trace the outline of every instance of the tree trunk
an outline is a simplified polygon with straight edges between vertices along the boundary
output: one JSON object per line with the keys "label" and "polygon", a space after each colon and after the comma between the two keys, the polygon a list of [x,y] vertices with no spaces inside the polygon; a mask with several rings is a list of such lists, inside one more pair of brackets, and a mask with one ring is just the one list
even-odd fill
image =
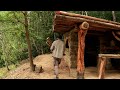
{"label": "tree trunk", "polygon": [[[116,21],[116,18],[115,11],[112,11],[113,21]],[[113,36],[119,41],[120,41],[120,38],[116,35],[115,34],[115,33],[113,30],[112,32]],[[118,35],[120,35],[120,34],[119,30],[118,32],[116,32]]]}
{"label": "tree trunk", "polygon": [[87,17],[88,15],[87,11],[82,11],[82,15],[84,15],[84,12]]}
{"label": "tree trunk", "polygon": [[80,30],[78,32],[78,51],[77,64],[77,79],[84,79],[84,56],[85,42],[85,37],[87,33],[87,29],[89,28],[89,24],[87,22],[83,22],[80,26]]}
{"label": "tree trunk", "polygon": [[112,11],[113,21],[116,21],[115,11]]}
{"label": "tree trunk", "polygon": [[28,25],[27,12],[27,11],[24,12],[25,24],[25,30],[26,32],[25,33],[28,46],[28,51],[29,55],[30,65],[31,71],[35,71],[35,65],[33,63],[32,54],[31,50],[31,46],[29,36]]}

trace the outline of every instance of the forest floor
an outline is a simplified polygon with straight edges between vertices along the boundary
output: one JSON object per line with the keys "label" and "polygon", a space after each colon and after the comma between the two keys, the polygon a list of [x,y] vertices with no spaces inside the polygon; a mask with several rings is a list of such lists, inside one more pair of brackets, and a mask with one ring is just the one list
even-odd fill
{"label": "forest floor", "polygon": [[[5,79],[53,79],[55,77],[53,67],[53,59],[51,54],[43,54],[45,55],[40,55],[34,58],[34,65],[35,63],[37,67],[42,66],[42,67],[44,71],[41,73],[35,72],[31,72],[30,70],[29,61],[25,62],[20,65],[14,70],[9,71],[6,76],[7,77],[2,78]],[[68,67],[67,67],[65,62],[63,61],[62,60],[59,71],[60,72],[59,77],[61,79],[76,79],[76,69],[71,69],[70,72],[70,76],[69,73]],[[98,79],[97,68],[95,67],[89,67],[85,69],[85,79]],[[120,70],[119,72],[115,70],[107,70],[105,75],[105,79],[120,79]]]}

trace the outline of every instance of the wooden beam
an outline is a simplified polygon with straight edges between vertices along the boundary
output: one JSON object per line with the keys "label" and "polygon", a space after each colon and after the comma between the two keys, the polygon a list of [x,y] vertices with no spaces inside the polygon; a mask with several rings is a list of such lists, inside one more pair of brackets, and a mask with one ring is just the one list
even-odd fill
{"label": "wooden beam", "polygon": [[63,33],[61,32],[65,33],[69,31],[75,27],[64,28],[66,27],[62,28],[60,27],[56,27],[54,28],[56,32],[60,32]]}
{"label": "wooden beam", "polygon": [[[112,31],[112,33],[116,40],[120,41],[120,38],[116,35],[114,31]],[[119,36],[120,33],[118,32],[117,32]]]}
{"label": "wooden beam", "polygon": [[[87,33],[88,27],[89,29],[89,24],[87,22],[83,22],[79,27],[80,28],[78,32],[78,50],[77,63],[77,79],[84,79],[84,56],[85,42],[85,37]],[[87,26],[86,27],[86,25],[87,25]]]}
{"label": "wooden beam", "polygon": [[103,19],[90,16],[87,16],[73,13],[61,11],[56,11],[55,13],[59,15],[64,15],[74,17],[78,17],[87,19],[99,21],[107,23],[115,24],[120,25],[120,23],[113,21]]}
{"label": "wooden beam", "polygon": [[[56,19],[55,20],[55,25],[54,23],[55,29],[55,31],[57,27],[60,28],[61,29],[65,26],[69,26],[67,27],[71,26],[70,27],[75,25],[76,23],[76,21],[72,21],[69,19],[65,19],[56,17],[58,18]],[[104,31],[108,31],[112,29],[108,28],[108,26],[106,27],[105,25],[101,25],[94,23],[89,22],[90,26],[89,30],[93,30]],[[61,27],[59,27],[57,26],[61,25]],[[83,22],[79,22],[79,24],[81,23]],[[63,23],[63,21],[64,21],[64,22]],[[106,28],[107,28],[107,29],[106,30]]]}
{"label": "wooden beam", "polygon": [[[90,23],[90,27],[92,25],[94,25],[95,28],[95,26],[98,27],[99,26],[100,28],[101,24],[103,28],[116,30],[120,30],[120,25],[118,25],[110,23],[103,22],[99,21],[91,20],[83,18],[77,17],[73,17],[60,15],[56,15],[56,18],[60,18],[61,16],[62,22],[63,20],[65,24],[65,20],[71,22],[77,23],[81,23],[85,21],[89,23]],[[66,24],[67,24],[67,23],[66,22]]]}
{"label": "wooden beam", "polygon": [[87,35],[92,35],[99,36],[103,36],[105,34],[99,33],[91,33],[87,32]]}
{"label": "wooden beam", "polygon": [[120,54],[99,54],[99,57],[103,57],[110,58],[120,58]]}
{"label": "wooden beam", "polygon": [[107,29],[99,27],[92,27],[90,26],[88,30],[90,31],[94,31],[103,32],[109,31],[113,31],[114,30],[108,29]]}

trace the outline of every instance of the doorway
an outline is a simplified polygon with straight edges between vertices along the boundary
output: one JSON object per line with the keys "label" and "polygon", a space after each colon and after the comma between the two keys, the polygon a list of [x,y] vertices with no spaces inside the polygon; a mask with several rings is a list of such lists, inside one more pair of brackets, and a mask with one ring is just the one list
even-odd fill
{"label": "doorway", "polygon": [[87,36],[86,34],[85,47],[85,52],[84,56],[85,54],[84,59],[85,67],[96,67],[97,65],[97,57],[99,52],[99,48],[100,42],[98,37],[96,36],[91,35],[93,36]]}

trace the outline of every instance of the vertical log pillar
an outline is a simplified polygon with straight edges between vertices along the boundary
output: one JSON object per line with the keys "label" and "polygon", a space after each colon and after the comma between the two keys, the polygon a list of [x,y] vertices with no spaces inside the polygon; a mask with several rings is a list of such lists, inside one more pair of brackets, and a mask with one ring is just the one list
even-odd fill
{"label": "vertical log pillar", "polygon": [[89,29],[89,24],[87,22],[83,22],[79,27],[78,36],[78,50],[77,63],[77,79],[84,79],[84,56],[85,42],[85,37],[87,33],[88,27]]}
{"label": "vertical log pillar", "polygon": [[100,62],[99,73],[99,79],[104,79],[105,69],[106,61],[106,57],[98,57],[100,58]]}

